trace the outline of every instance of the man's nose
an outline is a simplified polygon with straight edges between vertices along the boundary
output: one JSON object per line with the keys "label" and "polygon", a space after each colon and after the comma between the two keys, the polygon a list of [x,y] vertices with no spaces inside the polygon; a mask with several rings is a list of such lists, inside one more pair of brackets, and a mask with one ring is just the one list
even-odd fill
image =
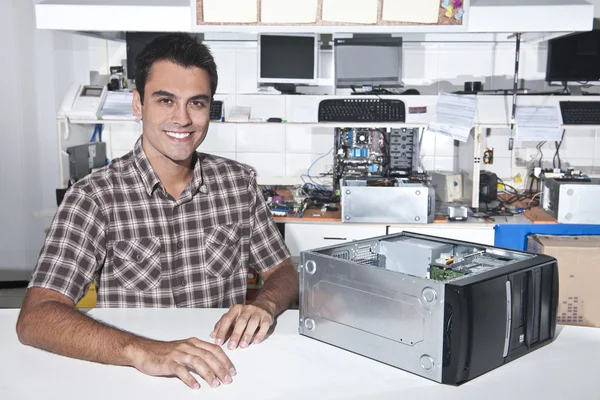
{"label": "man's nose", "polygon": [[187,108],[185,105],[181,105],[177,104],[174,108],[172,116],[172,122],[173,122],[181,126],[186,126],[191,125],[192,121]]}

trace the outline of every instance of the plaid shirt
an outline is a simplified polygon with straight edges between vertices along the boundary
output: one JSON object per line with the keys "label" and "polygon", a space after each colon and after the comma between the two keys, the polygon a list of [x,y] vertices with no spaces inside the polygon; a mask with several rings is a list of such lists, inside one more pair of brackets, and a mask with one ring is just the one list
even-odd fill
{"label": "plaid shirt", "polygon": [[56,290],[78,303],[93,280],[97,282],[97,307],[218,307],[227,308],[235,304],[243,304],[246,296],[248,266],[263,273],[291,256],[257,187],[253,172],[239,162],[196,152],[193,179],[176,201],[165,191],[144,153],[140,138],[131,152],[102,169],[85,177],[69,189],[52,222],[29,286]]}

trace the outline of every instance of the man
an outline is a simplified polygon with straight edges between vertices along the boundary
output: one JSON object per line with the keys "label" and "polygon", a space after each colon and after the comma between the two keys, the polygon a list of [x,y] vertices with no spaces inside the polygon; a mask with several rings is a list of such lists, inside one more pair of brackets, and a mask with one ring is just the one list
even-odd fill
{"label": "man", "polygon": [[[30,283],[17,324],[17,332],[21,342],[67,356],[103,363],[132,366],[149,375],[175,375],[193,389],[200,386],[187,369],[195,370],[211,387],[231,383],[236,369],[220,347],[228,340],[229,349],[260,343],[264,339],[276,316],[290,306],[298,296],[298,277],[286,248],[267,208],[250,169],[234,161],[196,152],[208,130],[210,104],[217,88],[217,69],[209,50],[187,34],[177,33],[155,38],[136,58],[136,87],[133,104],[135,115],[143,121],[143,132],[133,151],[73,185],[67,193],[52,223]],[[215,344],[193,338],[171,342],[152,341],[105,325],[77,311],[75,305],[94,278],[98,284],[97,307],[231,307],[216,324],[211,336]],[[252,305],[244,305],[248,266],[253,266],[263,276],[264,286]]]}

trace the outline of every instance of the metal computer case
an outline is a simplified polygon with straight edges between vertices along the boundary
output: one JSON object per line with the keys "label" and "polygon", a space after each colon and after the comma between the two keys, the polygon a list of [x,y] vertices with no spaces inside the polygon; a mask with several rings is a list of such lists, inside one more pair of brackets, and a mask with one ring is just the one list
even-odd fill
{"label": "metal computer case", "polygon": [[[556,260],[546,255],[536,255],[481,245],[404,232],[301,252],[299,333],[441,383],[461,384],[551,342],[555,335],[558,294],[558,277]],[[493,258],[490,268],[475,268],[468,275],[440,280],[424,277],[434,269],[422,264],[435,263],[437,257],[447,257],[449,252],[470,250],[484,252],[481,257]],[[410,273],[399,272],[406,263]]]}
{"label": "metal computer case", "polygon": [[543,209],[556,219],[558,223],[573,224],[600,224],[600,213],[597,206],[598,198],[600,198],[600,179],[596,178],[592,178],[588,180],[571,180],[545,179],[543,183],[541,204]]}

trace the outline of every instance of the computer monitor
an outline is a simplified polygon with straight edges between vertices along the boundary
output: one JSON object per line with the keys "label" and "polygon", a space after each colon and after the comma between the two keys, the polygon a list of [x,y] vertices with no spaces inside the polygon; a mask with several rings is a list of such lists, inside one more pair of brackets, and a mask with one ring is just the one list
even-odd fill
{"label": "computer monitor", "polygon": [[402,37],[354,37],[352,38],[335,38],[334,43],[335,87],[344,88],[359,86],[401,87],[402,51]]}
{"label": "computer monitor", "polygon": [[126,32],[126,48],[127,68],[126,75],[129,80],[135,80],[134,62],[139,52],[142,50],[144,46],[158,36],[165,34],[165,32]]}
{"label": "computer monitor", "polygon": [[298,34],[293,35],[275,34],[260,34],[258,40],[258,82],[265,84],[317,85],[318,75],[318,52],[319,46],[317,34],[308,34],[304,35]]}
{"label": "computer monitor", "polygon": [[548,48],[546,74],[545,78],[546,82],[577,82],[600,81],[600,30],[593,30],[591,31],[573,34],[553,39],[548,42]]}

